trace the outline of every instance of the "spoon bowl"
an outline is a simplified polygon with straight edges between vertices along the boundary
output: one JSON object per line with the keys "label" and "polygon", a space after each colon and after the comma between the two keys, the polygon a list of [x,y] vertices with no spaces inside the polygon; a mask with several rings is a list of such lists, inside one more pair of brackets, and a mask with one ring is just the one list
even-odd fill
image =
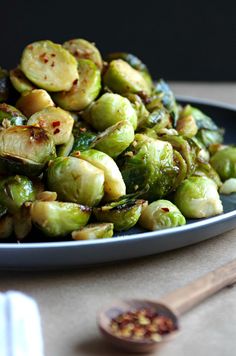
{"label": "spoon bowl", "polygon": [[[146,300],[131,299],[119,301],[111,305],[100,313],[98,317],[98,325],[100,330],[109,342],[118,347],[128,351],[139,353],[145,353],[153,351],[155,348],[159,347],[175,335],[179,328],[178,318],[177,317],[172,310],[162,303]],[[161,335],[162,340],[157,342],[150,339],[137,339],[119,336],[114,334],[111,328],[111,323],[113,319],[124,313],[131,311],[136,311],[142,309],[147,309],[154,313],[160,315],[165,316],[171,319],[174,325],[175,330],[168,334]]]}

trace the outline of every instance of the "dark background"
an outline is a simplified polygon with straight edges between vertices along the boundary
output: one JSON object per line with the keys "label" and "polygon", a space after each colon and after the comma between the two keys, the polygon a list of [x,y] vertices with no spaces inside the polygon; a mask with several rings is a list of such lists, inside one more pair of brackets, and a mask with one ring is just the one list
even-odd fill
{"label": "dark background", "polygon": [[4,1],[0,0],[0,36],[1,40],[0,65],[8,68],[16,65],[19,60],[21,52],[25,45],[35,40],[44,39],[51,39],[56,42],[62,42],[68,39],[79,37],[94,41],[103,54],[112,51],[126,51],[136,54],[147,64],[155,78],[162,77],[169,80],[230,81],[236,80],[236,8],[235,1],[213,1],[209,0],[201,1],[137,1],[114,1],[95,1],[89,0],[65,1]]}

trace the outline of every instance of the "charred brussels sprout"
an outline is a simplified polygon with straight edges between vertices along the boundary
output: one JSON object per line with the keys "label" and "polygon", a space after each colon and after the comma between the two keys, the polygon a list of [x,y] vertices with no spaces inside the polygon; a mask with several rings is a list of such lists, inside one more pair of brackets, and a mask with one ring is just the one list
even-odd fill
{"label": "charred brussels sprout", "polygon": [[47,162],[55,157],[55,148],[52,137],[42,128],[31,126],[14,126],[0,131],[0,173],[2,174],[6,173],[21,174],[29,176],[36,176],[40,174]]}
{"label": "charred brussels sprout", "polygon": [[186,224],[185,218],[180,211],[174,204],[167,200],[159,200],[154,202],[153,202],[145,208],[143,210],[139,222],[141,226],[149,230],[158,230],[167,228],[180,226]]}
{"label": "charred brussels sprout", "polygon": [[96,66],[102,71],[103,63],[100,53],[94,44],[84,39],[71,39],[73,40],[66,41],[63,45],[63,47],[71,53],[77,60],[78,61],[81,59],[86,59],[90,60],[95,63]]}
{"label": "charred brussels sprout", "polygon": [[0,67],[0,103],[3,102],[4,102],[8,99],[9,91],[9,83],[8,72]]}
{"label": "charred brussels sprout", "polygon": [[75,240],[91,240],[105,238],[109,238],[113,236],[113,231],[114,225],[111,223],[98,223],[96,224],[90,224],[83,228],[79,230],[75,231],[72,232],[72,238]]}
{"label": "charred brussels sprout", "polygon": [[59,157],[50,163],[47,173],[47,183],[50,190],[57,192],[59,200],[73,202],[90,206],[94,206],[98,204],[102,198],[104,193],[104,175],[103,171],[86,161],[75,157]]}
{"label": "charred brussels sprout", "polygon": [[110,62],[103,79],[105,85],[113,91],[120,94],[129,93],[134,93],[141,94],[148,97],[151,93],[151,87],[150,83],[146,79],[140,72],[132,67],[128,63],[121,59],[117,59]]}
{"label": "charred brussels sprout", "polygon": [[95,148],[106,153],[113,158],[115,158],[119,155],[133,142],[134,138],[134,130],[132,125],[129,121],[123,120],[112,126],[106,129],[104,132],[97,136],[97,139],[94,141],[93,146]]}
{"label": "charred brussels sprout", "polygon": [[18,175],[0,179],[0,198],[1,204],[7,208],[9,213],[13,214],[19,211],[23,204],[26,202],[35,200],[36,192],[30,179],[23,176]]}
{"label": "charred brussels sprout", "polygon": [[66,143],[69,139],[72,132],[74,121],[71,115],[66,111],[58,107],[50,107],[42,110],[32,115],[28,121],[28,125],[36,125],[45,129],[51,134],[56,145],[62,144]]}
{"label": "charred brussels sprout", "polygon": [[219,195],[217,191],[217,187],[214,181],[206,177],[190,177],[190,178],[182,182],[180,186],[177,189],[174,196],[174,200],[177,206],[185,217],[190,218],[205,218],[217,215],[222,213],[223,209],[221,201]]}
{"label": "charred brussels sprout", "polygon": [[230,178],[236,178],[236,147],[228,147],[226,148],[218,151],[211,157],[210,162],[213,167],[219,175],[223,181],[224,181]]}
{"label": "charred brussels sprout", "polygon": [[26,91],[30,91],[36,88],[35,87],[30,81],[29,81],[19,67],[16,68],[10,71],[10,80],[14,88],[20,93],[22,93]]}
{"label": "charred brussels sprout", "polygon": [[147,204],[145,200],[138,199],[138,200],[131,199],[130,201],[123,203],[122,200],[108,204],[98,208],[94,208],[93,211],[97,220],[101,222],[109,222],[114,224],[114,229],[118,231],[128,230],[135,225],[140,217],[142,210]]}
{"label": "charred brussels sprout", "polygon": [[89,219],[91,212],[90,208],[78,204],[72,203],[53,201],[49,202],[45,201],[36,201],[32,203],[30,211],[33,224],[41,230],[46,235],[50,237],[61,237],[65,236],[73,231],[81,228],[86,225]]}
{"label": "charred brussels sprout", "polygon": [[48,41],[41,41],[35,42],[29,45],[24,49],[21,60],[21,69],[27,78],[38,87],[50,91],[57,91],[70,90],[74,81],[78,79],[77,63],[74,57],[60,45],[47,40]]}
{"label": "charred brussels sprout", "polygon": [[0,105],[0,124],[5,127],[12,126],[17,126],[26,124],[27,119],[19,110],[12,106],[4,103],[3,103],[1,104]]}
{"label": "charred brussels sprout", "polygon": [[125,120],[129,121],[133,126],[135,130],[137,126],[137,116],[135,111],[128,99],[116,94],[109,93],[105,93],[93,104],[89,107],[87,112],[85,112],[83,116],[86,121],[93,126],[96,130],[100,131],[104,131],[104,130],[120,121]]}
{"label": "charred brussels sprout", "polygon": [[127,188],[128,193],[131,193],[139,189],[139,190],[149,186],[149,191],[143,196],[152,201],[165,195],[171,191],[176,178],[178,175],[179,168],[175,165],[173,153],[173,149],[170,143],[148,137],[148,136],[141,134],[136,134],[134,142],[121,157],[119,160],[120,169]]}
{"label": "charred brussels sprout", "polygon": [[115,200],[126,194],[126,188],[121,174],[115,162],[111,157],[104,153],[93,149],[91,149],[83,152],[80,152],[78,156],[83,160],[87,161],[104,172],[105,181],[104,186],[105,195],[105,199],[110,201]]}
{"label": "charred brussels sprout", "polygon": [[61,107],[66,110],[76,111],[80,111],[84,109],[95,100],[99,93],[101,88],[101,75],[99,70],[93,62],[89,60],[83,59],[78,60],[78,64],[79,80],[74,82],[72,87],[69,91],[65,91],[54,94],[53,98],[57,104]]}
{"label": "charred brussels sprout", "polygon": [[34,89],[34,90],[22,93],[22,95],[19,100],[18,100],[16,105],[19,110],[28,118],[32,115],[48,107],[50,107],[54,106],[54,104],[50,96],[45,90],[41,89]]}

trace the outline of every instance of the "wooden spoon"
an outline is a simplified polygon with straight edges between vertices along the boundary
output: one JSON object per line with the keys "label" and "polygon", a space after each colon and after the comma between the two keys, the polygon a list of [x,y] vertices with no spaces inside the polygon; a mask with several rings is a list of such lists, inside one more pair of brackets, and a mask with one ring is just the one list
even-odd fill
{"label": "wooden spoon", "polygon": [[[125,350],[140,353],[145,353],[153,351],[157,346],[159,347],[171,338],[179,328],[179,324],[178,322],[179,316],[186,312],[205,299],[227,286],[229,286],[236,282],[236,260],[235,260],[201,277],[195,281],[164,296],[159,301],[139,300],[133,299],[121,301],[118,301],[101,312],[98,317],[98,325],[103,335],[113,344]],[[158,342],[146,339],[137,340],[121,337],[114,335],[110,327],[111,320],[128,311],[143,309],[149,309],[161,315],[167,316],[173,321],[176,331],[169,333],[171,334],[162,335],[162,341]]]}

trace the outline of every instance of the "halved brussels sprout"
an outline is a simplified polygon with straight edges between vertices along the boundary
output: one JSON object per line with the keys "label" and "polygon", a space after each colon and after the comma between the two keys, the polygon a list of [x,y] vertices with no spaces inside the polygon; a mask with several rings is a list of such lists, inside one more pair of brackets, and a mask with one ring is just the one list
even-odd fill
{"label": "halved brussels sprout", "polygon": [[0,131],[0,174],[9,173],[13,173],[31,176],[36,176],[40,174],[47,162],[55,157],[55,146],[52,137],[44,129],[33,126],[15,126]]}
{"label": "halved brussels sprout", "polygon": [[145,198],[152,201],[169,193],[173,188],[174,183],[178,175],[179,170],[178,166],[175,165],[173,153],[173,149],[170,143],[148,137],[148,136],[141,134],[136,134],[134,142],[120,158],[119,161],[119,166],[129,194],[131,193],[149,186],[148,192],[143,195]]}
{"label": "halved brussels sprout", "polygon": [[86,225],[88,221],[91,214],[91,208],[81,205],[73,203],[62,202],[54,201],[49,202],[47,201],[35,201],[31,206],[30,211],[33,224],[37,227],[46,235],[50,237],[61,237],[65,236],[73,231],[81,228]]}
{"label": "halved brussels sprout", "polygon": [[101,75],[99,70],[93,62],[89,60],[85,59],[79,59],[78,64],[79,80],[74,82],[72,87],[69,91],[65,91],[57,93],[55,93],[53,97],[56,103],[61,107],[66,110],[76,111],[80,111],[84,109],[95,100],[99,93],[101,88]]}
{"label": "halved brussels sprout", "polygon": [[17,126],[26,124],[27,119],[19,110],[12,106],[8,104],[7,104],[4,103],[0,104],[0,123],[1,125],[6,127],[13,126]]}
{"label": "halved brussels sprout", "polygon": [[8,214],[6,214],[0,218],[0,239],[10,238],[13,233],[13,226],[14,228],[13,221],[13,217]]}
{"label": "halved brussels sprout", "polygon": [[152,79],[149,72],[147,67],[139,58],[132,54],[123,52],[114,52],[112,53],[111,53],[106,56],[106,60],[109,62],[113,60],[120,59],[124,60],[126,62],[132,67],[140,72],[151,88],[152,84]]}
{"label": "halved brussels sprout", "polygon": [[96,47],[95,48],[95,44],[88,41],[84,39],[71,39],[73,40],[66,41],[63,45],[63,47],[71,53],[78,61],[81,59],[86,59],[90,60],[95,63],[97,67],[101,70],[102,70],[103,64],[102,58],[100,53]]}
{"label": "halved brussels sprout", "polygon": [[77,62],[71,54],[60,45],[47,40],[43,41],[37,41],[27,46],[24,50],[22,55],[20,68],[28,79],[40,88],[50,91],[57,91],[70,90],[74,81],[78,80]]}
{"label": "halved brussels sprout", "polygon": [[57,192],[59,200],[73,202],[90,206],[94,206],[98,204],[102,198],[104,193],[104,175],[103,171],[86,161],[75,157],[59,157],[50,163],[47,173],[47,182],[49,190]]}
{"label": "halved brussels sprout", "polygon": [[230,178],[236,178],[236,147],[228,147],[226,148],[218,151],[211,157],[210,162],[213,167],[219,175],[223,181],[224,181]]}
{"label": "halved brussels sprout", "polygon": [[53,138],[55,145],[63,144],[68,141],[72,132],[74,121],[71,115],[66,111],[58,107],[48,107],[32,115],[28,121],[28,125],[36,125],[45,129],[50,133]]}
{"label": "halved brussels sprout", "polygon": [[45,90],[41,89],[33,89],[35,90],[25,92],[24,91],[16,104],[17,108],[28,118],[34,114],[48,107],[52,107],[55,105],[54,104],[50,96]]}
{"label": "halved brussels sprout", "polygon": [[104,172],[105,181],[104,186],[105,195],[105,199],[110,201],[115,200],[126,194],[126,188],[121,174],[118,167],[115,162],[111,157],[104,153],[93,149],[77,153],[73,153],[81,159],[87,161]]}
{"label": "halved brussels sprout", "polygon": [[184,108],[180,113],[180,119],[184,118],[185,117],[191,116],[193,117],[198,128],[197,138],[207,147],[211,144],[216,143],[221,143],[223,140],[224,129],[219,129],[218,127],[209,116],[205,115],[203,112],[196,108],[191,106],[192,105],[188,105],[184,107]]}
{"label": "halved brussels sprout", "polygon": [[16,69],[10,70],[10,80],[14,88],[20,93],[22,93],[26,91],[30,91],[36,88],[35,87],[30,81],[29,81],[21,70],[21,69],[17,67]]}
{"label": "halved brussels sprout", "polygon": [[153,202],[142,210],[141,216],[139,220],[139,224],[143,227],[149,230],[157,230],[180,226],[186,224],[185,218],[180,211],[174,204],[167,200],[160,200]]}
{"label": "halved brussels sprout", "polygon": [[114,224],[114,229],[118,231],[128,230],[135,225],[140,217],[143,208],[146,206],[147,202],[141,199],[135,200],[131,199],[131,200],[125,203],[119,202],[119,201],[108,204],[98,208],[94,208],[93,211],[97,220],[101,222],[109,222]]}
{"label": "halved brussels sprout", "polygon": [[180,117],[177,122],[176,128],[179,134],[186,137],[191,138],[197,134],[198,128],[195,120],[193,116],[191,115],[187,115],[189,116]]}
{"label": "halved brussels sprout", "polygon": [[133,142],[134,138],[134,130],[132,125],[129,121],[123,120],[108,128],[103,132],[99,135],[97,137],[93,144],[93,147],[108,154],[110,157],[115,158],[119,155]]}
{"label": "halved brussels sprout", "polygon": [[220,189],[220,193],[226,195],[233,194],[231,193],[236,193],[236,178],[229,178],[231,179],[227,179],[222,185]]}
{"label": "halved brussels sprout", "polygon": [[83,118],[97,130],[100,131],[104,131],[104,130],[120,121],[125,120],[129,121],[133,126],[135,130],[137,126],[137,117],[136,113],[129,100],[117,94],[109,93],[105,93],[93,104],[87,109],[83,115]]}
{"label": "halved brussels sprout", "polygon": [[90,224],[79,230],[75,231],[72,232],[72,238],[75,240],[91,240],[105,238],[109,238],[113,236],[113,231],[114,225],[111,223],[99,223],[95,224]]}
{"label": "halved brussels sprout", "polygon": [[36,194],[32,181],[28,178],[24,176],[16,175],[17,176],[12,176],[5,178],[0,178],[0,200],[2,205],[6,207],[9,213],[13,214],[19,211],[22,205],[26,202],[35,200]]}
{"label": "halved brussels sprout", "polygon": [[150,81],[149,83],[140,72],[129,65],[128,63],[121,59],[117,59],[110,62],[103,79],[105,85],[113,91],[122,94],[127,92],[141,94],[147,96],[151,95],[151,88]]}
{"label": "halved brussels sprout", "polygon": [[205,218],[217,215],[222,213],[223,209],[222,205],[217,189],[215,182],[211,179],[203,176],[199,177],[192,176],[182,182],[175,192],[174,199],[175,203],[185,217],[190,218]]}
{"label": "halved brussels sprout", "polygon": [[73,148],[74,142],[74,138],[73,134],[71,134],[68,141],[67,142],[63,144],[58,146],[57,149],[57,156],[59,156],[60,158],[60,156],[64,157],[69,156],[69,155],[71,152]]}
{"label": "halved brussels sprout", "polygon": [[4,102],[8,99],[9,91],[9,83],[8,72],[0,67],[0,103],[3,102]]}

